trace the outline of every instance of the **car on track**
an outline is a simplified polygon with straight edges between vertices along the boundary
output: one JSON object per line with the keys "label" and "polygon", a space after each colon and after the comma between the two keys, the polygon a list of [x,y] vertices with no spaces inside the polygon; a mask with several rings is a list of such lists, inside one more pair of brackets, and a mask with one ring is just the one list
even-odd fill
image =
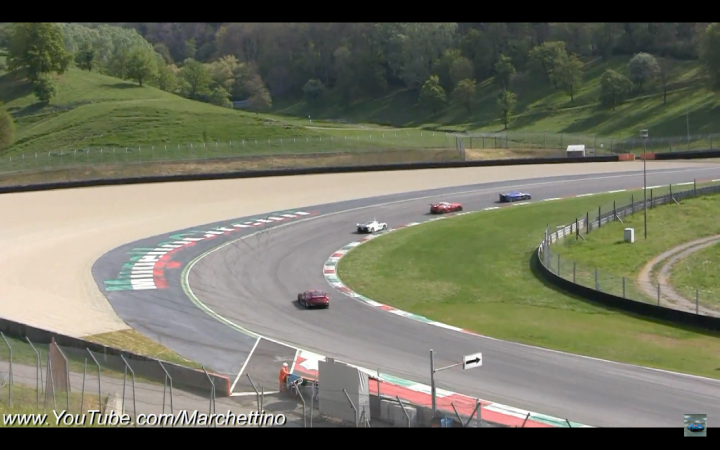
{"label": "car on track", "polygon": [[312,308],[329,308],[329,298],[328,294],[323,291],[319,290],[309,290],[298,294],[297,299],[298,303],[303,306],[307,309]]}
{"label": "car on track", "polygon": [[375,219],[368,222],[356,224],[357,232],[360,233],[374,233],[380,231],[387,230],[387,224],[379,222]]}
{"label": "car on track", "polygon": [[440,202],[435,204],[430,204],[430,214],[441,214],[453,212],[462,211],[463,207],[461,203]]}
{"label": "car on track", "polygon": [[528,193],[521,192],[517,191],[511,191],[513,192],[503,193],[499,195],[499,200],[501,203],[521,201],[524,200],[529,200],[533,197]]}
{"label": "car on track", "polygon": [[700,432],[705,430],[705,425],[703,421],[697,420],[696,421],[692,421],[687,427],[689,431],[694,432]]}

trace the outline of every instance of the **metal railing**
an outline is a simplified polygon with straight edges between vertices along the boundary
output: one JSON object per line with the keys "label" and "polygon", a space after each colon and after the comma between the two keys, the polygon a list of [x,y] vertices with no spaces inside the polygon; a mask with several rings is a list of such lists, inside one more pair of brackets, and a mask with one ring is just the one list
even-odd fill
{"label": "metal railing", "polygon": [[[538,256],[541,263],[550,272],[573,283],[632,301],[650,304],[700,315],[720,317],[720,300],[715,292],[680,286],[675,286],[663,281],[667,277],[662,271],[648,270],[640,276],[622,275],[598,268],[590,263],[574,261],[563,255],[562,251],[552,251],[556,245],[571,245],[574,240],[585,240],[584,236],[593,232],[614,221],[622,221],[625,217],[643,211],[646,205],[644,200],[633,195],[626,204],[602,208],[575,219],[574,223],[561,227],[553,232],[546,230],[546,235],[538,247]],[[653,195],[653,190],[648,189],[647,202],[648,209],[663,205],[674,205],[685,199],[720,193],[720,185],[699,187],[695,181],[664,187],[662,195]],[[699,245],[714,241],[713,236],[698,242]],[[686,248],[675,248],[679,251]]]}

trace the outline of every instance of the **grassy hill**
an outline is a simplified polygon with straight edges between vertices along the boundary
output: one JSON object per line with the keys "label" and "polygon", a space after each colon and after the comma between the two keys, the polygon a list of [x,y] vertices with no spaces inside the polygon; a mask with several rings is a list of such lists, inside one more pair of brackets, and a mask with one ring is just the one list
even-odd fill
{"label": "grassy hill", "polygon": [[[600,59],[585,61],[583,86],[576,93],[574,103],[565,92],[559,91],[539,76],[522,74],[515,78],[513,90],[519,95],[515,112],[516,116],[508,131],[528,131],[588,134],[621,137],[636,137],[640,128],[648,128],[653,137],[683,136],[687,134],[686,111],[689,111],[690,133],[694,135],[720,132],[720,98],[706,88],[699,63],[695,61],[667,61],[671,68],[668,87],[667,103],[663,105],[662,87],[656,85],[646,87],[613,111],[601,105],[598,99],[601,75],[608,68],[627,74],[627,57],[617,57],[605,62]],[[451,131],[501,131],[503,127],[498,120],[495,102],[497,90],[488,79],[478,85],[478,101],[471,114],[463,108],[450,105],[434,117],[418,105],[417,93],[406,90],[397,90],[381,98],[359,101],[342,108],[330,99],[324,104],[313,108],[303,100],[276,102],[275,112],[305,117],[309,114],[318,119],[339,119],[359,123],[378,123],[399,127],[415,127],[422,126]]]}
{"label": "grassy hill", "polygon": [[72,69],[58,79],[58,96],[47,105],[37,102],[29,82],[17,79],[10,73],[0,74],[0,99],[15,118],[17,129],[16,141],[9,154],[92,147],[116,147],[145,145],[182,144],[249,139],[274,139],[323,135],[323,131],[311,130],[269,117],[215,106],[185,99],[149,86],[143,86],[98,74]]}

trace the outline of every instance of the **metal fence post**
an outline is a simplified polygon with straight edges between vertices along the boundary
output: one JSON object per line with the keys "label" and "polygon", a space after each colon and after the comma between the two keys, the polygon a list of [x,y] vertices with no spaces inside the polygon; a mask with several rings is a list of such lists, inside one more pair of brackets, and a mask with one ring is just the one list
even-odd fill
{"label": "metal fence post", "polygon": [[11,407],[12,405],[12,397],[13,375],[13,351],[11,346],[9,342],[5,336],[1,331],[0,333],[8,349],[9,355],[9,366],[8,381],[7,379],[8,385],[8,402]]}
{"label": "metal fence post", "polygon": [[397,401],[406,417],[407,423],[407,427],[411,427],[411,420],[409,414],[408,414],[402,401],[399,397],[400,396],[396,396]]}
{"label": "metal fence post", "polygon": [[477,428],[481,428],[482,426],[482,412],[481,414],[482,409],[482,405],[480,400],[476,398],[476,403],[477,403],[476,407],[477,411],[477,420],[476,424]]}
{"label": "metal fence post", "polygon": [[557,259],[557,274],[560,278],[561,274],[561,270],[560,268],[561,262],[561,256],[558,252]]}
{"label": "metal fence post", "polygon": [[345,389],[343,389],[343,393],[344,393],[352,409],[354,410],[355,414],[355,423],[356,427],[359,427],[359,420],[358,411]]}
{"label": "metal fence post", "polygon": [[[128,370],[130,371],[131,375],[132,384],[133,400],[133,416],[136,416],[137,412],[136,411],[136,407],[135,376],[134,371],[122,354],[120,356],[125,365],[125,378]],[[123,415],[125,412],[125,379],[124,378],[123,388],[123,392],[122,407]],[[138,426],[136,422],[134,422],[134,426]]]}
{"label": "metal fence post", "polygon": [[84,402],[85,385],[87,370],[87,358],[85,358],[84,362],[82,383],[81,394],[80,413],[83,414]]}
{"label": "metal fence post", "polygon": [[577,282],[576,281],[576,262],[573,262],[573,283]]}
{"label": "metal fence post", "polygon": [[262,411],[260,400],[260,392],[257,388],[249,373],[246,375],[251,384],[251,385],[254,390],[256,394],[256,399],[258,411]]}
{"label": "metal fence post", "polygon": [[[209,414],[211,415],[216,411],[215,406],[215,399],[216,389],[213,380],[203,366],[202,369],[211,385],[211,393],[209,409]],[[216,423],[214,420],[213,425],[213,427],[216,427]]]}
{"label": "metal fence post", "polygon": [[[302,378],[301,378],[292,383],[294,384],[294,388],[297,394],[300,399],[302,404],[303,414],[303,427],[307,427],[306,404],[304,398],[302,394],[301,389]],[[293,386],[291,386],[292,390]]]}
{"label": "metal fence post", "polygon": [[67,358],[64,353],[53,339],[51,345],[55,345],[59,353],[63,359],[65,363],[66,381],[66,405],[67,411],[70,411],[70,398],[71,390],[70,377],[69,362]]}
{"label": "metal fence post", "polygon": [[598,290],[599,290],[598,270],[598,269],[596,266],[595,271],[595,289]]}
{"label": "metal fence post", "polygon": [[589,234],[590,230],[589,212],[586,212],[586,234]]}
{"label": "metal fence post", "polygon": [[39,352],[34,346],[30,339],[26,336],[26,340],[36,355],[37,359],[36,368],[36,388],[37,392],[36,397],[36,406],[39,407],[39,403],[40,395],[43,384],[42,370],[41,357]]}
{"label": "metal fence post", "polygon": [[98,400],[102,405],[102,401],[101,376],[101,366],[90,350],[87,347],[86,350],[96,365],[97,366],[98,376]]}
{"label": "metal fence post", "polygon": [[163,393],[163,415],[165,412],[165,406],[166,390],[168,386],[168,380],[169,382],[170,407],[171,414],[174,414],[173,397],[173,383],[172,378],[167,371],[161,361],[158,360],[158,362],[165,374],[164,386]]}

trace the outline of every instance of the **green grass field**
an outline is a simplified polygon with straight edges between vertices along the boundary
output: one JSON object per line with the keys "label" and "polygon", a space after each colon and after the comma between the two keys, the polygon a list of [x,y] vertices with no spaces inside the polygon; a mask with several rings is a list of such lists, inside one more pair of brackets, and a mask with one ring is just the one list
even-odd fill
{"label": "green grass field", "polygon": [[[438,321],[478,332],[492,337],[601,358],[712,377],[720,378],[716,356],[720,348],[719,335],[650,320],[602,307],[571,296],[544,282],[532,273],[531,262],[548,222],[552,230],[557,225],[566,224],[588,211],[611,208],[614,201],[623,205],[631,200],[628,192],[554,202],[540,203],[479,213],[400,230],[352,250],[339,264],[339,277],[352,289],[377,301]],[[433,245],[441,240],[442,246]]]}
{"label": "green grass field", "polygon": [[[47,414],[47,422],[43,425],[10,425],[0,421],[0,428],[5,427],[39,428],[100,427],[101,425],[87,423],[80,425],[66,425],[56,420],[53,410],[59,413],[68,407],[66,393],[57,392],[54,399],[49,395],[46,402],[44,391],[39,394],[35,388],[14,384],[11,392],[8,385],[0,389],[0,416],[5,417],[12,414],[26,415],[35,414]],[[78,415],[81,411],[86,413],[91,410],[98,410],[102,409],[101,401],[97,396],[87,393],[83,396],[77,393],[71,393],[69,400],[69,413]],[[58,404],[56,409],[54,403]]]}
{"label": "green grass field", "polygon": [[362,130],[339,126],[307,128],[308,122],[293,118],[285,119],[271,115],[263,115],[214,106],[209,104],[185,99],[149,86],[144,86],[103,75],[73,69],[58,78],[58,96],[47,105],[37,102],[27,81],[18,79],[12,74],[0,75],[0,99],[15,117],[17,128],[16,143],[4,156],[65,151],[79,149],[104,149],[109,152],[126,148],[145,150],[148,159],[154,146],[155,159],[163,159],[165,153],[176,153],[167,158],[194,157],[208,153],[209,157],[254,155],[272,153],[297,153],[364,150],[394,148],[443,148],[454,145],[454,140],[448,144],[444,133],[405,133]]}
{"label": "green grass field", "polygon": [[670,282],[677,291],[686,298],[694,299],[696,294],[696,290],[703,303],[709,303],[720,304],[720,275],[717,270],[720,265],[720,245],[716,244],[692,254],[679,262],[673,267],[670,278]]}
{"label": "green grass field", "polygon": [[[666,137],[683,136],[687,134],[686,112],[689,112],[690,135],[720,133],[720,99],[706,87],[699,62],[693,61],[670,61],[671,71],[669,78],[667,104],[663,105],[662,88],[657,85],[645,87],[613,111],[600,105],[598,99],[601,75],[608,68],[627,74],[628,57],[616,57],[606,62],[596,58],[585,62],[583,84],[572,103],[569,96],[544,82],[540,76],[526,75],[517,78],[513,90],[519,95],[515,112],[516,116],[510,127],[510,131],[570,133],[622,137],[636,137],[640,128],[649,128],[651,136]],[[312,109],[304,100],[288,101],[276,101],[274,111],[306,118],[309,113],[318,119],[339,119],[359,123],[378,123],[398,127],[421,127],[457,131],[500,131],[504,128],[497,119],[496,90],[490,79],[478,84],[478,101],[471,114],[461,107],[449,105],[435,117],[417,105],[417,93],[406,90],[391,91],[385,97],[358,101],[344,108],[330,99],[327,104]]]}
{"label": "green grass field", "polygon": [[[565,278],[571,277],[571,262],[576,262],[576,282],[592,288],[595,283],[595,268],[598,268],[598,280],[603,291],[622,296],[622,277],[626,278],[626,297],[641,301],[656,302],[656,296],[650,297],[639,286],[648,284],[637,280],[639,273],[652,258],[681,244],[705,237],[720,234],[720,225],[717,221],[717,216],[720,212],[720,194],[682,200],[678,204],[672,203],[648,209],[648,240],[644,239],[644,214],[637,213],[623,219],[624,223],[612,222],[586,235],[584,240],[568,239],[551,247],[553,253],[560,254]],[[706,305],[719,304],[717,277],[713,275],[710,257],[715,249],[711,248],[697,253],[690,259],[675,266],[671,277],[677,277],[679,292],[689,299],[695,299],[695,288],[699,289],[701,302]],[[623,243],[623,230],[628,227],[636,229],[636,242],[631,244]],[[664,263],[660,263],[650,275],[651,291],[655,291],[657,284],[657,272]],[[693,188],[691,186],[674,187],[675,193],[681,188]],[[553,260],[553,268],[558,266]],[[642,199],[636,196],[636,201]],[[700,272],[700,266],[705,266]]]}

